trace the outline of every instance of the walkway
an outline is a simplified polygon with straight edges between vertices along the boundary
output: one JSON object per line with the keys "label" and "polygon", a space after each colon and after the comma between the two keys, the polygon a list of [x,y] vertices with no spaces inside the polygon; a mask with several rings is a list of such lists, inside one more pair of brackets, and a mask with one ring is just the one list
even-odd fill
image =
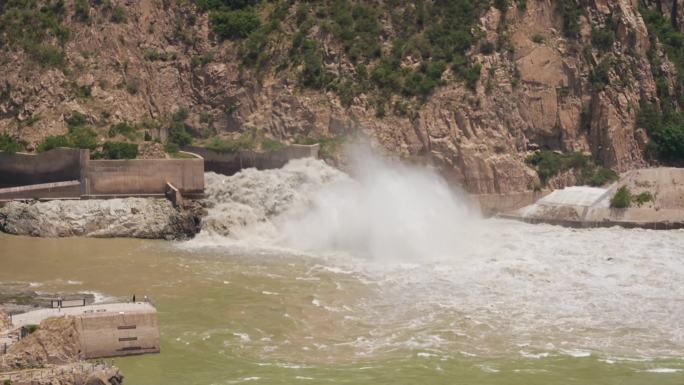
{"label": "walkway", "polygon": [[112,313],[118,313],[122,314],[129,313],[145,312],[156,309],[150,302],[137,302],[135,303],[119,303],[92,305],[64,308],[59,309],[55,308],[48,308],[36,310],[12,316],[12,325],[17,328],[28,325],[38,325],[42,321],[51,317],[56,317],[69,315],[74,316],[86,316],[91,314]]}

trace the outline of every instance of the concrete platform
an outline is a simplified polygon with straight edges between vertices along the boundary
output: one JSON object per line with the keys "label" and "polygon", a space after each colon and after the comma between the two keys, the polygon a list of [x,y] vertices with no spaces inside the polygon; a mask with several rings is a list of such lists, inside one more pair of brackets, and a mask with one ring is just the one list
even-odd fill
{"label": "concrete platform", "polygon": [[[544,223],[579,228],[604,227],[619,226],[629,228],[666,229],[684,229],[684,168],[653,168],[633,170],[622,175],[619,181],[605,189],[579,186],[555,191],[531,205],[499,215],[499,217],[533,223]],[[623,209],[610,208],[610,200],[621,186],[628,187],[633,196],[646,192],[654,196],[652,200],[644,203],[640,206],[633,202],[631,206]]]}

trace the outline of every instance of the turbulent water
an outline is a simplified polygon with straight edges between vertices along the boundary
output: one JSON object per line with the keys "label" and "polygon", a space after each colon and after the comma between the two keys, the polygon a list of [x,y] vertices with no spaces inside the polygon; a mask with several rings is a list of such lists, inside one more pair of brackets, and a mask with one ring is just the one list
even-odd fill
{"label": "turbulent water", "polygon": [[430,171],[360,154],[350,176],[315,160],[298,160],[279,170],[247,170],[230,177],[207,174],[207,193],[211,206],[202,234],[192,241],[175,243],[115,240],[31,240],[14,237],[0,238],[6,252],[0,279],[30,282],[49,288],[74,287],[109,295],[150,294],[159,308],[162,331],[162,355],[118,360],[131,384],[344,383],[585,384],[683,384],[684,373],[684,231],[629,230],[618,228],[582,230],[480,218],[466,205],[463,197]]}
{"label": "turbulent water", "polygon": [[534,356],[556,350],[581,355],[591,350],[603,350],[617,354],[676,355],[684,353],[684,248],[683,233],[612,229],[581,231],[545,226],[533,226],[479,218],[464,204],[465,199],[431,171],[356,153],[352,178],[315,159],[293,161],[281,170],[260,171],[249,170],[231,177],[208,175],[208,197],[214,205],[206,225],[205,234],[182,246],[188,249],[246,247],[256,250],[323,257],[335,272],[352,275],[374,289],[374,295],[357,297],[350,303],[339,304],[336,298],[314,298],[312,303],[325,309],[339,322],[339,329],[352,335],[367,332],[339,348],[363,356],[415,347],[479,354],[515,353]]}

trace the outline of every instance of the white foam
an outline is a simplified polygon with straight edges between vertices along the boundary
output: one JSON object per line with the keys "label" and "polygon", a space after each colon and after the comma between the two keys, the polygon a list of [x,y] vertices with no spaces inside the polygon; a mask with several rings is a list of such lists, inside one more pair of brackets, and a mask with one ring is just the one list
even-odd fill
{"label": "white foam", "polygon": [[654,368],[652,369],[648,369],[643,371],[643,372],[654,373],[661,373],[666,374],[677,373],[682,371],[682,369],[668,368]]}

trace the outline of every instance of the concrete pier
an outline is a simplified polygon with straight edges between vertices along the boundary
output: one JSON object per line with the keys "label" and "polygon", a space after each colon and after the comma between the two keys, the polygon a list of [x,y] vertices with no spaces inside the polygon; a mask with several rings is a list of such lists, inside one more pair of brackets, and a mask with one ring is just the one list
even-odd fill
{"label": "concrete pier", "polygon": [[134,303],[120,303],[80,306],[82,307],[40,309],[12,316],[12,324],[15,329],[30,325],[38,325],[44,320],[51,317],[72,316],[76,317],[82,348],[82,358],[87,359],[131,355],[160,352],[159,332],[156,307],[147,302],[138,302]]}

